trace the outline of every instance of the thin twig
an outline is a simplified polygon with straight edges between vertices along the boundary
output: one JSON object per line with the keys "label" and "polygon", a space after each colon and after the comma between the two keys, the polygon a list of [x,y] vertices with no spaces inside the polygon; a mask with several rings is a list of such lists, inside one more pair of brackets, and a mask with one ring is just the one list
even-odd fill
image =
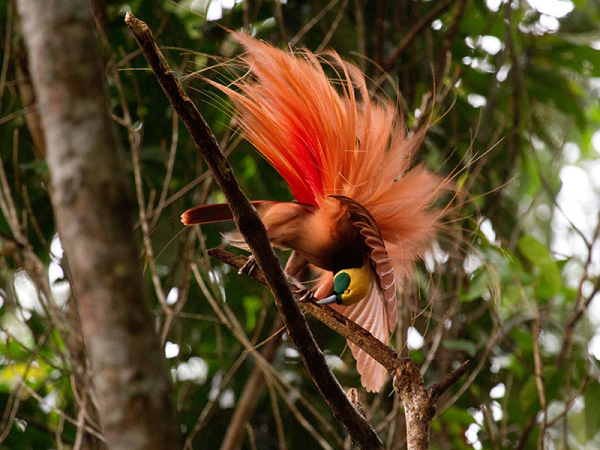
{"label": "thin twig", "polygon": [[284,390],[282,386],[276,385],[280,395],[290,410],[294,415],[298,421],[307,431],[319,444],[324,450],[333,450],[333,449],[318,431],[314,427],[302,414],[296,406],[289,396],[289,393]]}
{"label": "thin twig", "polygon": [[315,53],[319,53],[327,46],[334,34],[340,23],[343,16],[349,0],[343,0],[342,4],[338,13],[327,33],[323,40],[319,45],[315,51]]}
{"label": "thin twig", "polygon": [[547,405],[546,401],[544,380],[543,373],[543,366],[540,353],[539,345],[541,316],[538,308],[537,310],[536,319],[532,326],[533,340],[534,366],[534,371],[537,391],[539,399],[542,419],[541,427],[541,431],[538,436],[538,448],[541,448],[541,442],[546,431],[547,417]]}
{"label": "thin twig", "polygon": [[[151,229],[155,229],[162,211],[166,205],[165,203],[168,193],[172,175],[178,143],[179,129],[179,123],[177,114],[173,114],[172,121],[172,134],[171,143],[167,165],[167,169],[163,183],[160,197],[156,207],[154,210],[151,225]],[[150,210],[146,213],[150,216]]]}
{"label": "thin twig", "polygon": [[488,429],[489,440],[491,441],[494,450],[498,450],[498,446],[494,428],[494,424],[487,404],[483,404],[480,408],[484,416],[485,422]]}
{"label": "thin twig", "polygon": [[366,35],[366,29],[363,8],[362,0],[355,0],[355,13],[357,33],[357,46],[358,52],[361,56],[357,62],[362,73],[366,73],[366,63],[365,58],[367,54]]}
{"label": "thin twig", "polygon": [[301,29],[289,42],[290,45],[295,45],[314,25],[318,23],[325,14],[337,4],[339,0],[331,0],[325,7],[308,22]]}
{"label": "thin twig", "polygon": [[444,0],[446,1],[440,2],[416,23],[407,33],[403,34],[402,38],[391,55],[381,63],[381,67],[382,71],[387,72],[391,69],[407,46],[416,38],[421,31],[438,17],[446,11],[455,0]]}
{"label": "thin twig", "polygon": [[285,434],[283,423],[277,399],[277,396],[274,389],[273,382],[269,379],[267,379],[267,383],[271,405],[273,411],[273,415],[275,419],[277,433],[279,446],[277,447],[281,450],[285,450],[287,449],[286,445]]}
{"label": "thin twig", "polygon": [[431,386],[429,389],[435,397],[439,397],[451,386],[460,378],[465,374],[469,364],[469,360],[463,362],[459,367],[455,369],[447,375],[439,382]]}
{"label": "thin twig", "polygon": [[282,6],[280,1],[275,1],[274,3],[276,20],[278,25],[281,37],[283,41],[288,41],[288,34],[285,25]]}

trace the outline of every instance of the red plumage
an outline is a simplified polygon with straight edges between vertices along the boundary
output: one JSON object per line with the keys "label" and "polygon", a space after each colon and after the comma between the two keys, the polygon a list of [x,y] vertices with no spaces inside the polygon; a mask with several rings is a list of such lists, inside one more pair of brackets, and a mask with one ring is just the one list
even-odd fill
{"label": "red plumage", "polygon": [[[407,138],[395,106],[387,101],[371,101],[363,74],[353,65],[344,61],[335,52],[329,52],[325,61],[308,51],[284,52],[247,35],[235,34],[247,51],[241,58],[250,73],[233,84],[238,89],[217,85],[233,100],[238,121],[245,136],[284,178],[299,203],[261,202],[258,209],[273,245],[293,249],[315,267],[324,271],[316,288],[317,298],[329,295],[333,288],[333,273],[345,267],[354,267],[367,256],[373,269],[373,281],[366,298],[352,306],[333,306],[387,344],[396,324],[396,302],[394,282],[402,281],[411,274],[414,262],[426,249],[436,232],[438,213],[429,207],[447,186],[446,180],[419,166],[411,168],[411,157],[422,140],[423,132]],[[350,344],[363,384],[369,391],[379,391],[385,380],[386,370],[354,344]],[[337,78],[329,80],[321,63],[334,70]]]}

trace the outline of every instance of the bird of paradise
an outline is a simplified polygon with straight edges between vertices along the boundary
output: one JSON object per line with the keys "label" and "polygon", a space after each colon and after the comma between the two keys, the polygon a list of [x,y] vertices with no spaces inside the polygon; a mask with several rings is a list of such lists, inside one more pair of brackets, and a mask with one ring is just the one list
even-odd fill
{"label": "bird of paradise", "polygon": [[[218,85],[233,101],[238,122],[247,140],[258,150],[286,181],[297,202],[254,201],[272,244],[279,248],[295,250],[296,255],[286,268],[289,273],[297,273],[308,264],[321,274],[313,292],[315,296],[364,328],[387,345],[397,323],[397,290],[413,271],[415,261],[428,247],[436,232],[438,212],[429,208],[446,185],[445,180],[421,166],[411,167],[411,159],[423,136],[423,131],[408,138],[394,103],[370,98],[364,76],[359,69],[332,51],[327,54],[327,65],[335,71],[336,79],[329,79],[318,56],[308,51],[285,52],[246,35],[235,34],[247,51],[241,58],[250,73],[233,84],[236,88]],[[387,370],[355,344],[348,342],[364,387],[369,391],[379,392],[385,381]],[[197,206],[181,215],[185,225],[231,220],[232,216],[227,204]]]}

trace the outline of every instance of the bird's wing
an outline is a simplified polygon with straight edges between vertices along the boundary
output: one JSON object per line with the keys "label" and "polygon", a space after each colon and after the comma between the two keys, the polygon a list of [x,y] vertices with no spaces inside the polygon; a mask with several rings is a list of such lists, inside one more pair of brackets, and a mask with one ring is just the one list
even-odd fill
{"label": "bird's wing", "polygon": [[[381,291],[375,283],[371,283],[369,291],[364,299],[359,302],[349,306],[335,305],[330,305],[336,310],[368,331],[375,337],[387,345],[389,344],[389,333],[386,324],[386,313]],[[387,372],[386,369],[357,345],[349,341],[347,341],[353,355],[357,362],[357,370],[361,376],[361,382],[367,391],[378,392],[384,384]]]}
{"label": "bird's wing", "polygon": [[[397,310],[396,285],[394,272],[390,257],[387,252],[384,241],[378,226],[374,219],[367,209],[352,199],[348,197],[340,195],[329,195],[328,197],[334,198],[347,207],[351,214],[354,226],[358,228],[360,233],[363,237],[369,252],[369,259],[377,280],[377,283],[382,292],[382,301],[387,305],[387,322],[390,334],[394,331],[397,323]],[[363,305],[364,300],[358,303]]]}

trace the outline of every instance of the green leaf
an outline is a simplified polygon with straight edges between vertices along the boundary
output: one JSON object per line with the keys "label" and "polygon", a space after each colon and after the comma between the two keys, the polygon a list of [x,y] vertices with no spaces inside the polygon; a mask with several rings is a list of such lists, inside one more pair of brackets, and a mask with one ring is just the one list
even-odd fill
{"label": "green leaf", "polygon": [[530,374],[523,386],[520,393],[519,398],[520,405],[526,413],[530,413],[538,409],[539,409],[539,399],[536,382],[536,378],[534,374]]}
{"label": "green leaf", "polygon": [[257,312],[261,310],[262,306],[262,302],[260,298],[253,296],[246,296],[242,300],[246,316],[245,328],[247,332],[252,330],[255,328],[257,320],[256,321]]}
{"label": "green leaf", "polygon": [[474,300],[480,298],[484,295],[490,291],[490,274],[486,271],[479,269],[475,271],[467,292],[462,292],[460,295],[461,300],[466,302]]}
{"label": "green leaf", "polygon": [[245,155],[242,161],[243,167],[243,174],[244,178],[251,180],[256,174],[257,170],[257,167],[255,159],[251,156],[249,155]]}
{"label": "green leaf", "polygon": [[518,243],[518,248],[525,258],[540,269],[539,284],[537,290],[538,296],[543,299],[547,299],[559,292],[562,287],[562,282],[560,270],[551,256],[546,246],[531,235],[523,235]]}
{"label": "green leaf", "polygon": [[581,99],[574,90],[574,84],[565,76],[553,67],[549,68],[541,66],[542,60],[539,65],[533,64],[529,65],[525,72],[527,75],[527,88],[531,98],[535,98],[551,107],[559,110],[564,114],[570,115],[575,121],[579,129],[584,129],[586,122],[580,103]]}
{"label": "green leaf", "polygon": [[42,362],[36,361],[36,364],[29,364],[21,362],[5,366],[0,371],[0,386],[2,387],[6,386],[10,389],[13,389],[24,379],[26,383],[36,389],[44,383],[48,377],[50,370],[50,366]]}
{"label": "green leaf", "polygon": [[20,164],[20,169],[23,171],[32,171],[36,175],[40,177],[47,177],[49,174],[48,166],[45,160],[35,160],[26,163]]}
{"label": "green leaf", "polygon": [[585,404],[584,412],[585,418],[585,431],[586,441],[592,440],[600,430],[600,415],[598,412],[598,403],[600,400],[600,385],[598,382],[594,382],[586,388],[583,392]]}

